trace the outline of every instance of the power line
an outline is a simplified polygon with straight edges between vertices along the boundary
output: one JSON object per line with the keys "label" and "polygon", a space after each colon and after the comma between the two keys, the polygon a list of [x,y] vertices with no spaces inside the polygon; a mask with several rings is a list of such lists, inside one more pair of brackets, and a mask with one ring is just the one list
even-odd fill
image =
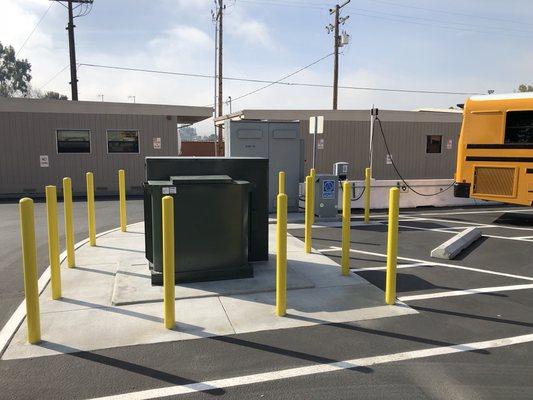
{"label": "power line", "polygon": [[253,94],[268,88],[276,84],[285,84],[289,85],[292,83],[285,83],[281,81],[283,81],[317,64],[327,58],[333,55],[333,53],[330,53],[311,63],[289,74],[284,76],[278,80],[269,82],[268,84],[264,86],[244,94],[234,98],[232,98],[232,102],[234,102]]}
{"label": "power line", "polygon": [[71,65],[69,64],[67,64],[67,65],[51,77],[46,83],[41,86],[39,90],[41,90],[43,89],[54,80]]}
{"label": "power line", "polygon": [[397,3],[385,0],[373,0],[376,2],[394,6],[399,7],[421,10],[436,13],[446,14],[469,17],[488,20],[498,21],[517,24],[526,25],[531,25],[528,23],[518,21],[486,16],[484,15],[463,13],[451,11],[430,8],[410,5],[402,4]]}
{"label": "power line", "polygon": [[51,2],[49,6],[46,10],[42,15],[30,33],[26,38],[20,48],[16,51],[15,56],[19,54],[25,46],[40,24],[44,19],[54,3]]}
{"label": "power line", "polygon": [[[300,87],[332,88],[333,85],[314,83],[296,82],[283,82],[283,80],[295,75],[307,68],[314,65],[333,54],[331,53],[298,70],[275,81],[258,79],[231,77],[223,77],[224,80],[252,83],[269,83],[263,87],[254,90],[238,97],[232,98],[232,102],[244,97],[265,89],[274,85],[280,85]],[[431,94],[444,95],[480,95],[485,93],[479,92],[467,92],[434,90],[404,89],[377,87],[356,86],[348,85],[341,85],[339,89],[370,91],[377,91],[403,93]],[[156,74],[178,76],[213,79],[215,75],[188,73],[138,68],[86,63],[80,63],[79,66],[117,70],[136,72],[152,73]]]}
{"label": "power line", "polygon": [[[418,17],[410,15],[397,14],[361,8],[349,7],[350,10],[365,12],[371,14],[357,13],[353,13],[363,17],[372,18],[376,18],[398,22],[408,23],[418,25],[428,26],[451,30],[472,32],[489,35],[498,35],[525,38],[531,38],[531,36],[523,35],[515,35],[511,33],[506,33],[509,31],[527,33],[533,34],[533,30],[528,30],[494,26],[480,25],[469,23],[423,17]],[[329,8],[320,6],[315,3],[301,3],[283,0],[241,0],[241,2],[263,4],[273,6],[289,6],[301,8],[319,9],[321,10]],[[458,13],[458,15],[464,15],[471,16],[471,15]],[[450,12],[449,14],[456,15],[457,13]],[[384,2],[388,5],[393,3]],[[403,5],[396,4],[401,8]],[[417,21],[427,21],[425,23]],[[441,24],[436,26],[434,23]],[[491,19],[489,16],[487,19]]]}
{"label": "power line", "polygon": [[[413,17],[375,11],[357,8],[351,8],[352,11],[363,11],[363,13],[359,12],[352,12],[353,14],[365,17],[374,18],[392,21],[432,27],[458,31],[472,32],[476,33],[501,36],[525,38],[531,39],[531,36],[525,35],[520,35],[496,31],[483,31],[475,29],[469,29],[465,27],[458,27],[449,24],[452,24],[470,26],[475,28],[476,25],[457,23],[419,17]],[[525,32],[533,33],[533,31],[522,31]],[[498,29],[506,29],[504,28],[495,28]],[[440,25],[435,25],[436,22]],[[428,21],[426,22],[419,22],[421,21]],[[478,27],[484,28],[478,25]]]}

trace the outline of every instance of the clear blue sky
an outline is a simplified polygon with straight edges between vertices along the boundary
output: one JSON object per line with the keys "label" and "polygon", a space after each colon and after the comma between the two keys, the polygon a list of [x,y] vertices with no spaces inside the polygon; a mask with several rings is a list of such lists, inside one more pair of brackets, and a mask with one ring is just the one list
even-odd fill
{"label": "clear blue sky", "polygon": [[[351,16],[344,27],[351,36],[351,44],[344,48],[341,58],[340,83],[345,85],[468,92],[485,92],[490,88],[500,93],[513,91],[520,83],[533,83],[533,8],[528,0],[471,0],[467,2],[455,0],[352,0],[342,13]],[[92,13],[76,20],[78,62],[83,62],[209,74],[213,73],[213,24],[211,20],[212,0],[95,0]],[[336,3],[316,0],[226,0],[228,5],[225,15],[225,75],[275,80],[331,52],[333,37],[324,28],[332,19],[327,9]],[[109,101],[128,101],[128,95],[135,95],[138,102],[207,105],[213,102],[213,84],[212,80],[99,70],[82,66],[79,71],[80,99],[97,100],[100,93]],[[70,94],[68,68],[51,80],[68,62],[65,7],[55,3],[19,55],[33,62],[34,87],[57,91]],[[426,107],[446,107],[464,101],[465,95],[430,95],[340,90],[339,108],[368,108],[374,103],[382,108],[407,109]],[[319,88],[272,87],[233,104],[234,110],[241,108],[330,108],[332,90]],[[0,41],[18,49],[51,3],[47,0],[1,0],[0,7],[5,23],[0,28]],[[330,58],[293,77],[288,81],[332,84],[332,60]],[[262,85],[249,83],[227,82],[224,96],[236,97]]]}

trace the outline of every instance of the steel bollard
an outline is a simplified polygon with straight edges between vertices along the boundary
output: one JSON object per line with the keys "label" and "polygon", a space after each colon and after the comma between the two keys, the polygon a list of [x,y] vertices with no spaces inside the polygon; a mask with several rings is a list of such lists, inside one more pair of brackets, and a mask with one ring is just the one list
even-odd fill
{"label": "steel bollard", "polygon": [[27,339],[29,343],[34,344],[40,342],[41,338],[40,323],[39,299],[36,254],[35,233],[34,218],[34,203],[32,199],[28,198],[22,198],[19,203],[20,222],[23,260],[24,280],[24,288],[26,309]]}
{"label": "steel bollard", "polygon": [[342,219],[342,256],[341,261],[342,271],[342,275],[349,276],[350,245],[351,217],[351,207],[350,184],[346,180],[343,184]]}
{"label": "steel bollard", "polygon": [[72,193],[72,189],[71,178],[65,177],[63,180],[63,190],[64,212],[65,234],[66,243],[67,261],[67,265],[71,268],[75,266],[74,234],[73,223],[73,212]]}
{"label": "steel bollard", "polygon": [[86,175],[87,200],[88,222],[89,240],[90,246],[96,246],[95,218],[94,190],[94,180],[92,172],[87,172]]}
{"label": "steel bollard", "polygon": [[366,168],[365,171],[365,182],[364,205],[364,221],[365,223],[369,223],[370,219],[370,214],[371,192],[371,180],[372,172],[370,168]]}
{"label": "steel bollard", "polygon": [[282,194],[286,193],[285,184],[285,173],[284,171],[280,171],[278,175],[278,182],[279,190],[279,194]]}
{"label": "steel bollard", "polygon": [[287,195],[281,192],[277,197],[277,239],[276,278],[276,316],[284,316],[286,312],[287,273]]}
{"label": "steel bollard", "polygon": [[51,278],[51,289],[52,299],[55,300],[61,298],[61,275],[59,257],[59,244],[57,216],[57,191],[55,186],[50,185],[45,187],[47,219],[48,243]]}
{"label": "steel bollard", "polygon": [[395,187],[390,189],[389,200],[388,236],[387,245],[387,262],[386,285],[385,300],[388,305],[396,304],[396,276],[397,258],[398,236],[399,201],[400,194],[399,189]]}
{"label": "steel bollard", "polygon": [[315,193],[316,171],[314,168],[313,168],[312,167],[310,171],[310,175],[313,179],[312,180],[311,194],[312,192],[311,203],[311,211],[312,209],[311,218],[311,224],[314,224],[315,220],[314,206],[315,198],[314,199]]}
{"label": "steel bollard", "polygon": [[163,280],[164,302],[164,324],[167,329],[173,329],[175,326],[175,265],[174,242],[174,206],[173,197],[169,196],[164,196],[162,200],[162,222],[163,244]]}
{"label": "steel bollard", "polygon": [[126,206],[126,200],[125,177],[125,172],[122,168],[118,171],[119,187],[119,198],[120,220],[120,226],[122,232],[126,232],[127,223]]}
{"label": "steel bollard", "polygon": [[312,183],[313,178],[310,176],[306,176],[305,187],[305,227],[304,231],[305,241],[305,253],[311,253],[311,249],[312,221],[312,214],[314,214],[314,210],[311,208],[312,198],[314,196],[314,192],[312,192]]}

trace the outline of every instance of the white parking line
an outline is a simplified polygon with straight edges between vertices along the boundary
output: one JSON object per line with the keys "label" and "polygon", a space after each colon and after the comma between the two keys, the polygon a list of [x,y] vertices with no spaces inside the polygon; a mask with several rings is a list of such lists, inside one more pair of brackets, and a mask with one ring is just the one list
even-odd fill
{"label": "white parking line", "polygon": [[492,293],[505,291],[509,291],[529,289],[533,289],[533,284],[525,284],[521,285],[515,285],[505,286],[489,287],[481,288],[450,291],[431,293],[399,297],[398,299],[403,302],[407,302],[411,301],[428,299],[459,296],[475,294],[488,293]]}
{"label": "white parking line", "polygon": [[[351,268],[350,270],[354,272],[374,271],[379,270],[386,270],[387,266],[383,266],[381,267],[358,268]],[[411,264],[405,264],[397,265],[397,269],[401,269],[417,267],[422,266],[427,266],[427,263],[413,263]]]}
{"label": "white parking line", "polygon": [[502,213],[513,212],[533,212],[533,209],[529,208],[525,209],[511,209],[507,208],[505,209],[483,210],[474,211],[454,212],[441,212],[425,213],[421,213],[417,215],[427,216],[450,215],[458,215],[481,214]]}
{"label": "white parking line", "polygon": [[92,400],[143,400],[159,398],[233,387],[274,381],[279,380],[351,369],[359,367],[367,367],[382,364],[405,361],[472,351],[502,347],[531,342],[533,341],[533,333],[519,336],[508,337],[491,340],[411,351],[354,359],[332,363],[285,369],[236,377],[208,381],[183,385],[178,385],[97,398]]}
{"label": "white parking line", "polygon": [[[428,261],[424,260],[406,257],[400,257],[399,255],[398,260],[409,261],[415,263],[425,263],[426,265],[441,266],[445,267],[471,271],[494,275],[502,276],[524,280],[533,281],[533,277],[510,274],[502,272],[487,270],[476,268],[444,263]],[[350,252],[357,253],[385,258],[388,256],[385,254],[354,249],[350,249]],[[331,248],[316,250],[320,252],[337,251],[341,250],[341,248],[336,246],[329,246]]]}

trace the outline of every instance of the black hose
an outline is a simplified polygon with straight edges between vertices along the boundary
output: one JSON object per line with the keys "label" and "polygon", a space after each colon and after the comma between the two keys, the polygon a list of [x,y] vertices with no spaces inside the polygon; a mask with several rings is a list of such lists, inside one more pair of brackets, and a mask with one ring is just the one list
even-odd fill
{"label": "black hose", "polygon": [[388,154],[390,158],[393,167],[398,176],[405,186],[414,192],[415,194],[426,197],[430,197],[438,195],[448,190],[454,186],[455,181],[450,185],[443,189],[438,192],[430,194],[420,193],[407,183],[403,177],[400,173],[395,163],[388,146],[382,126],[381,120],[377,116],[375,118],[379,125],[381,134]]}

